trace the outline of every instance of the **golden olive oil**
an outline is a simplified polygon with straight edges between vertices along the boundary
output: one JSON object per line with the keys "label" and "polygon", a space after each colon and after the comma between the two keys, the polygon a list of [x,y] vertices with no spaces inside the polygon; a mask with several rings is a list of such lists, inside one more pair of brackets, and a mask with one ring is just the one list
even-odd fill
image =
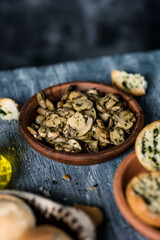
{"label": "golden olive oil", "polygon": [[4,189],[6,187],[10,180],[12,175],[12,168],[10,163],[4,156],[0,154],[0,189]]}

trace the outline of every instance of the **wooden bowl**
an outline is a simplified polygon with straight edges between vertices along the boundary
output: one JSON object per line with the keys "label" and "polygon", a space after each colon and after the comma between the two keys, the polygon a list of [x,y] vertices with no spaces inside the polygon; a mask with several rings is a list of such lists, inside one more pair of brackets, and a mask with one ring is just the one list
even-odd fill
{"label": "wooden bowl", "polygon": [[2,190],[4,191],[0,191],[0,194],[8,194],[13,195],[25,201],[32,209],[36,217],[37,223],[37,225],[44,224],[50,224],[54,226],[56,226],[60,228],[69,234],[73,239],[78,240],[95,240],[96,238],[96,230],[95,226],[90,218],[90,217],[81,210],[74,208],[75,207],[64,206],[48,199],[39,196],[31,193],[13,190]]}
{"label": "wooden bowl", "polygon": [[133,151],[122,161],[117,170],[114,178],[114,182],[113,186],[114,190],[114,196],[119,209],[124,217],[135,229],[148,238],[154,240],[160,240],[160,230],[157,228],[152,227],[146,224],[136,217],[130,208],[127,202],[125,195],[125,190],[128,183],[133,177],[141,173],[145,173],[148,172],[139,162],[136,156],[135,151]]}
{"label": "wooden bowl", "polygon": [[102,92],[107,93],[111,93],[121,95],[122,99],[126,101],[131,111],[135,113],[137,121],[136,122],[129,137],[119,146],[112,146],[107,149],[101,151],[97,153],[67,153],[56,151],[52,148],[42,143],[37,140],[31,135],[27,129],[27,126],[30,126],[35,120],[36,115],[36,111],[38,104],[36,98],[36,94],[32,97],[26,102],[22,108],[20,113],[19,122],[20,130],[24,138],[32,148],[33,148],[41,154],[47,157],[60,162],[68,164],[77,165],[88,165],[101,163],[110,159],[113,159],[121,153],[125,151],[134,144],[136,137],[143,127],[144,123],[144,118],[143,113],[140,107],[135,99],[131,96],[117,89],[107,85],[98,83],[90,82],[70,82],[53,86],[46,89],[42,90],[47,97],[54,102],[59,101],[64,92],[71,84],[76,86],[76,90],[77,89],[81,91],[85,91],[91,88],[95,88]]}

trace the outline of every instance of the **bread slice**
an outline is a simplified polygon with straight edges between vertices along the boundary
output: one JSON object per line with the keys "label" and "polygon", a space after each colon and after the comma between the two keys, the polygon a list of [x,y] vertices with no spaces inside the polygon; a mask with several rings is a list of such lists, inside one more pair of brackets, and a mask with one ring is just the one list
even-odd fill
{"label": "bread slice", "polygon": [[0,98],[0,119],[7,120],[7,121],[18,120],[19,114],[18,105],[14,100],[7,98]]}
{"label": "bread slice", "polygon": [[54,226],[48,225],[41,225],[26,232],[23,236],[24,237],[18,240],[23,240],[54,240],[73,240],[72,238],[68,236],[65,232],[58,228]]}
{"label": "bread slice", "polygon": [[0,194],[0,239],[12,240],[16,240],[23,235],[25,231],[35,227],[36,221],[35,217],[32,211],[28,205],[25,202],[18,198],[10,195],[4,194]]}
{"label": "bread slice", "polygon": [[152,171],[156,171],[160,170],[160,120],[158,120],[146,126],[139,134],[136,140],[135,145],[135,149],[136,155],[141,164],[148,170]]}
{"label": "bread slice", "polygon": [[139,74],[134,74],[128,73],[124,71],[113,70],[111,73],[112,84],[125,91],[129,93],[134,96],[140,96],[145,95],[147,86],[147,83],[143,76],[142,76]]}
{"label": "bread slice", "polygon": [[160,227],[160,172],[153,172],[149,173],[142,173],[131,179],[127,186],[126,191],[126,198],[129,205],[132,210],[136,216],[144,222],[152,226],[156,227]]}

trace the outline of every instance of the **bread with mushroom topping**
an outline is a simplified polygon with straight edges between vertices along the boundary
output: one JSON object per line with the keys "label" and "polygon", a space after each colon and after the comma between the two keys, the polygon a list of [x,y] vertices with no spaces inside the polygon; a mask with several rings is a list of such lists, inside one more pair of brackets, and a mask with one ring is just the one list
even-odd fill
{"label": "bread with mushroom topping", "polygon": [[124,71],[113,70],[111,73],[112,84],[125,91],[129,93],[134,96],[140,96],[145,95],[147,86],[147,83],[143,76],[142,76],[139,74],[134,74],[128,73]]}
{"label": "bread with mushroom topping", "polygon": [[136,155],[138,159],[145,169],[152,171],[156,171],[160,170],[160,120],[158,120],[146,126],[139,134],[137,138],[135,143],[135,147]]}
{"label": "bread with mushroom topping", "polygon": [[158,171],[159,172],[143,173],[138,175],[132,178],[128,184],[126,190],[126,195],[127,201],[130,207],[136,216],[140,219],[147,224],[151,226],[158,227],[160,227],[160,172]]}

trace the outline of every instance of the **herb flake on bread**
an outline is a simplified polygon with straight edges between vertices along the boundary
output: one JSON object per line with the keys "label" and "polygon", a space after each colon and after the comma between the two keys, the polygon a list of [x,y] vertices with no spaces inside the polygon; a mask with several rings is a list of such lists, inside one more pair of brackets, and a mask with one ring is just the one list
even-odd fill
{"label": "herb flake on bread", "polygon": [[134,96],[141,96],[146,94],[147,84],[147,82],[143,76],[139,74],[135,74],[124,72],[126,71],[113,70],[111,73],[112,84],[121,89],[129,93]]}

